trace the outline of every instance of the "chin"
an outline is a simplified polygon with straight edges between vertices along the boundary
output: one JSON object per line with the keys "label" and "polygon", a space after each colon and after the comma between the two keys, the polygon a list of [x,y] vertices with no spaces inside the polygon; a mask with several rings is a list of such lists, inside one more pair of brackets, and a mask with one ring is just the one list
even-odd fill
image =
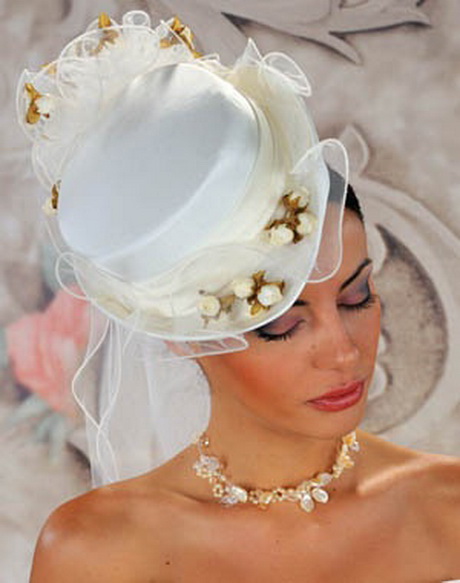
{"label": "chin", "polygon": [[354,411],[351,411],[340,416],[340,412],[335,420],[335,425],[332,429],[336,437],[340,437],[358,429],[360,425],[364,418],[366,409],[366,402],[354,408]]}

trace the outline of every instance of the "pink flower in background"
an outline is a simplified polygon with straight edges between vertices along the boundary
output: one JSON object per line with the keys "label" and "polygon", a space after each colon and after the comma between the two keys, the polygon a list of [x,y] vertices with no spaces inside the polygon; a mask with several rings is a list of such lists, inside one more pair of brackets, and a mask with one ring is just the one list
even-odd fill
{"label": "pink flower in background", "polygon": [[[44,312],[37,312],[25,315],[7,327],[6,332],[8,354],[16,380],[48,403],[52,409],[71,416],[75,410],[70,389],[73,376],[79,366],[88,337],[89,323],[89,303],[73,297],[61,289]],[[77,288],[72,290],[78,292]]]}

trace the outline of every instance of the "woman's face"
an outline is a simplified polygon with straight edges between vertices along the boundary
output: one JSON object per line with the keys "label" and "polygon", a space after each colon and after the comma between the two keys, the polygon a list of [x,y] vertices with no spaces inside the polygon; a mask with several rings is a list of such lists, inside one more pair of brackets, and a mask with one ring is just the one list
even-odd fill
{"label": "woman's face", "polygon": [[[325,282],[306,285],[294,306],[282,316],[260,329],[246,334],[250,347],[240,352],[202,358],[200,362],[212,387],[213,406],[234,415],[248,415],[256,421],[279,431],[305,434],[328,438],[350,431],[358,425],[364,413],[367,392],[373,373],[380,328],[380,306],[371,277],[372,264],[368,258],[364,227],[356,215],[347,209],[343,227],[343,261],[337,273]],[[364,393],[360,400],[352,406],[338,411],[324,411],[313,406],[308,401],[355,381],[363,381]]]}

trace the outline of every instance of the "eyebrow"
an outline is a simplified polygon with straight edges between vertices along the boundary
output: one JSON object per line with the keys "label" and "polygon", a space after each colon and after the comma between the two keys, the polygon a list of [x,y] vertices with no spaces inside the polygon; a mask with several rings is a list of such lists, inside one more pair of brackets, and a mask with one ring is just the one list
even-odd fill
{"label": "eyebrow", "polygon": [[366,267],[370,264],[372,264],[372,260],[368,257],[363,260],[363,261],[358,267],[352,275],[343,282],[340,286],[340,292],[344,289],[349,285],[358,277],[365,267]]}
{"label": "eyebrow", "polygon": [[[360,274],[369,264],[372,264],[372,260],[367,257],[362,262],[353,273],[350,277],[349,277],[341,284],[339,289],[341,291],[350,285]],[[308,306],[309,302],[303,299],[299,299],[294,302],[293,306]]]}

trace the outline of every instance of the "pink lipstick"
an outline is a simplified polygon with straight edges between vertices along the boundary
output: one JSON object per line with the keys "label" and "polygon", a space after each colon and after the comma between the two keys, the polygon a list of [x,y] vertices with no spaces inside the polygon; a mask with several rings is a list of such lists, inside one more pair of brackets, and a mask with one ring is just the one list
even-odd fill
{"label": "pink lipstick", "polygon": [[316,399],[307,401],[307,403],[318,409],[325,411],[339,411],[350,407],[359,402],[364,392],[364,381],[355,381],[335,390],[329,392]]}

